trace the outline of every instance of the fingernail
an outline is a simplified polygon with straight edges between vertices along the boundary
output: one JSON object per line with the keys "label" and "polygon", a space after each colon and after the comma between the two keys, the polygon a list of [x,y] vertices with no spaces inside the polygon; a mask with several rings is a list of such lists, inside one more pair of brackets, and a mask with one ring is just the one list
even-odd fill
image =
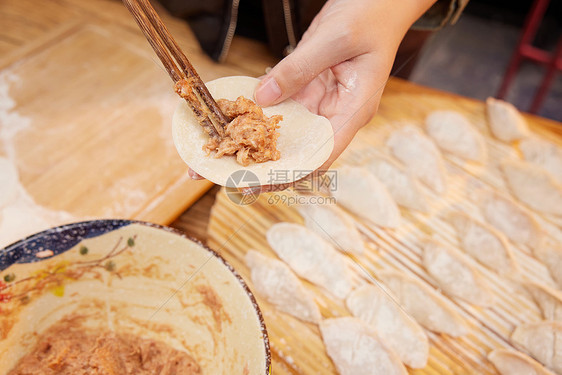
{"label": "fingernail", "polygon": [[190,169],[189,171],[188,169],[188,174],[191,179],[194,180],[200,180],[201,178],[201,176],[197,174],[197,173]]}
{"label": "fingernail", "polygon": [[260,83],[260,84],[255,93],[255,99],[258,104],[263,106],[267,106],[273,104],[281,95],[281,90],[275,79],[273,77],[269,77]]}

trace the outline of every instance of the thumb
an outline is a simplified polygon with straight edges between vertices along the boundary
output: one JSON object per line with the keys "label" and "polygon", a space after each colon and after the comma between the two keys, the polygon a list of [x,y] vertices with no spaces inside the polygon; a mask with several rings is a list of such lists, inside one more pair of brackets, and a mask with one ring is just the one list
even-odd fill
{"label": "thumb", "polygon": [[293,52],[278,63],[266,76],[260,83],[257,88],[255,94],[256,103],[262,106],[267,106],[279,103],[295,94],[322,72],[327,69],[347,59],[346,51],[341,44],[339,46],[330,33],[320,33],[316,32],[304,42],[301,42]]}

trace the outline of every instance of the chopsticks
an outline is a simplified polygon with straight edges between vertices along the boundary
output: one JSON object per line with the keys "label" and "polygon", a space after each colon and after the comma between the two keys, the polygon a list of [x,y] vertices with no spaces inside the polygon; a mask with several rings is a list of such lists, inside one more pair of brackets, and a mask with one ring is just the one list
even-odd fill
{"label": "chopsticks", "polygon": [[186,100],[196,116],[198,121],[210,136],[222,137],[228,120],[221,110],[194,68],[177,44],[148,0],[122,0],[125,6],[133,16],[146,38],[161,61],[170,76],[175,83],[175,91]]}

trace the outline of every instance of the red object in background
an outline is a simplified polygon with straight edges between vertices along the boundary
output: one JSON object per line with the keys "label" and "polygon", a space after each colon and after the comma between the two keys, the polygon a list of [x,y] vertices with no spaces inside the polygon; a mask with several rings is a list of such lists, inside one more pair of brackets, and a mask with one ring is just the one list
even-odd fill
{"label": "red object in background", "polygon": [[547,69],[546,73],[536,93],[530,108],[530,113],[536,113],[539,109],[548,91],[557,71],[562,69],[562,37],[560,38],[555,52],[551,53],[533,46],[532,43],[542,20],[545,12],[551,0],[535,0],[526,19],[521,36],[507,69],[497,95],[498,98],[503,99],[509,87],[512,82],[523,59],[527,59],[545,65]]}

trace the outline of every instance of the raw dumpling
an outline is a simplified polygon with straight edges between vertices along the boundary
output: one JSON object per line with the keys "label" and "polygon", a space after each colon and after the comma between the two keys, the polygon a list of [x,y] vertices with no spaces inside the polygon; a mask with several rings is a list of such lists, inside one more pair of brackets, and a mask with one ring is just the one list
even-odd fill
{"label": "raw dumpling", "polygon": [[520,141],[519,148],[527,161],[540,166],[550,173],[554,178],[558,184],[562,184],[562,148],[550,142],[537,138],[528,138]]}
{"label": "raw dumpling", "polygon": [[553,289],[544,285],[530,281],[524,284],[525,288],[529,293],[537,304],[541,309],[544,319],[549,320],[555,320],[562,321],[562,292]]}
{"label": "raw dumpling", "polygon": [[379,287],[366,284],[351,292],[346,301],[347,307],[351,313],[372,327],[380,338],[387,344],[389,348],[396,352],[404,363],[411,368],[424,368],[427,363],[429,352],[428,339],[424,331],[411,317],[407,315],[395,301]]}
{"label": "raw dumpling", "polygon": [[446,110],[438,110],[430,113],[425,119],[426,130],[429,135],[442,150],[468,160],[479,162],[484,162],[487,155],[487,151],[485,141],[482,135],[469,121],[465,116],[458,112]]}
{"label": "raw dumpling", "polygon": [[562,185],[557,184],[553,177],[546,171],[541,168],[525,162],[515,161],[508,161],[501,164],[508,185],[512,193],[522,202],[534,209],[545,213],[557,215],[562,215]]}
{"label": "raw dumpling", "polygon": [[269,244],[279,257],[290,266],[297,275],[332,292],[338,298],[344,298],[348,295],[352,288],[350,275],[346,265],[345,258],[333,248],[330,244],[315,233],[303,226],[291,223],[279,223],[273,225],[267,232],[266,236]]}
{"label": "raw dumpling", "polygon": [[355,226],[353,219],[346,213],[335,205],[314,205],[311,204],[298,206],[297,210],[304,219],[306,227],[317,233],[321,237],[331,243],[336,247],[345,251],[359,255],[364,253],[365,247],[364,243],[359,232]]}
{"label": "raw dumpling", "polygon": [[384,186],[377,178],[364,168],[356,167],[345,167],[337,170],[337,188],[331,194],[336,198],[337,202],[350,211],[373,223],[384,227],[395,228],[399,226],[400,222],[400,213],[398,208],[392,197]]}
{"label": "raw dumpling", "polygon": [[398,205],[423,212],[428,212],[428,204],[427,199],[419,183],[414,176],[398,163],[387,157],[380,155],[376,155],[369,160],[364,166],[379,179],[385,186]]}
{"label": "raw dumpling", "polygon": [[16,199],[19,182],[18,175],[17,171],[13,164],[7,159],[3,157],[0,157],[0,211],[6,206],[11,203]]}
{"label": "raw dumpling", "polygon": [[315,302],[313,293],[305,289],[300,280],[293,273],[286,264],[278,260],[267,257],[254,250],[251,250],[246,253],[245,259],[246,263],[250,269],[252,282],[256,291],[279,310],[292,315],[301,320],[310,322],[317,323],[321,320],[321,316],[318,307]]}
{"label": "raw dumpling", "polygon": [[562,289],[562,247],[559,245],[546,244],[545,246],[538,247],[533,249],[534,254],[536,258],[546,265],[549,270],[551,275],[561,289]]}
{"label": "raw dumpling", "polygon": [[328,354],[334,363],[340,375],[407,375],[407,371],[396,354],[390,350],[382,343],[373,329],[356,318],[348,317],[326,319],[320,323],[320,329],[325,346]]}
{"label": "raw dumpling", "polygon": [[510,273],[516,270],[515,262],[507,240],[502,233],[487,225],[476,220],[465,214],[456,211],[449,216],[450,223],[456,228],[461,245],[465,252],[483,265],[502,274]]}
{"label": "raw dumpling", "polygon": [[524,244],[534,248],[538,248],[543,239],[542,231],[539,225],[529,212],[524,209],[511,200],[503,197],[495,193],[490,193],[483,196],[481,202],[481,210],[488,223],[506,235],[512,241],[519,244]]}
{"label": "raw dumpling", "polygon": [[422,182],[438,194],[443,194],[446,189],[446,173],[442,156],[440,152],[432,140],[424,134],[419,128],[414,125],[407,125],[392,132],[386,143],[396,158],[406,165],[409,171]]}
{"label": "raw dumpling", "polygon": [[425,328],[435,332],[447,334],[456,337],[466,334],[467,330],[464,319],[456,312],[450,306],[446,299],[424,283],[412,277],[393,271],[383,271],[377,273],[377,276],[393,294],[398,300],[400,304],[406,311],[412,317]]}
{"label": "raw dumpling", "polygon": [[511,340],[515,345],[524,349],[533,357],[544,365],[558,374],[562,374],[562,322],[545,321],[537,323],[524,324],[517,327],[511,336]]}
{"label": "raw dumpling", "polygon": [[441,289],[446,293],[450,295],[464,300],[470,303],[481,306],[488,306],[492,304],[493,297],[487,287],[484,279],[477,271],[460,256],[447,249],[442,245],[433,241],[428,241],[424,244],[422,262],[427,271],[436,281]]}
{"label": "raw dumpling", "polygon": [[486,101],[486,106],[488,121],[492,134],[498,139],[505,142],[510,142],[522,139],[528,136],[529,130],[526,121],[516,108],[510,103],[489,97]]}
{"label": "raw dumpling", "polygon": [[488,359],[490,360],[501,375],[555,375],[532,358],[518,351],[506,349],[496,349],[488,354]]}

